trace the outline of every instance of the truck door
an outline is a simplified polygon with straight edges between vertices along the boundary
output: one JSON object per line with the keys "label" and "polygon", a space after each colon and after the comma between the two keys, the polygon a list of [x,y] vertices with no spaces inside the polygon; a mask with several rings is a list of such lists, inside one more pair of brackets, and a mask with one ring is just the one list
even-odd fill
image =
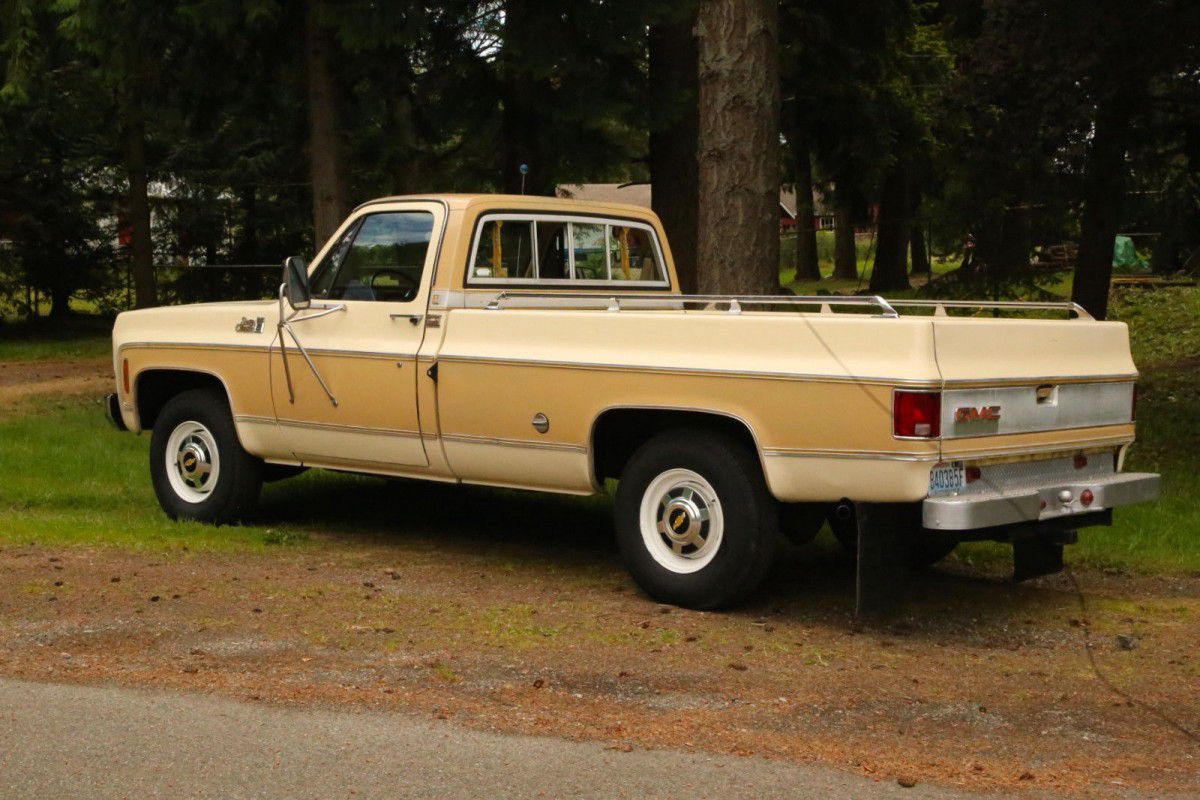
{"label": "truck door", "polygon": [[277,421],[296,458],[306,464],[385,472],[396,467],[427,466],[418,412],[416,355],[422,343],[429,287],[446,213],[442,205],[428,202],[402,202],[369,205],[346,222],[309,273],[314,301],[309,309],[288,312],[292,333],[281,331],[271,347],[271,392]]}

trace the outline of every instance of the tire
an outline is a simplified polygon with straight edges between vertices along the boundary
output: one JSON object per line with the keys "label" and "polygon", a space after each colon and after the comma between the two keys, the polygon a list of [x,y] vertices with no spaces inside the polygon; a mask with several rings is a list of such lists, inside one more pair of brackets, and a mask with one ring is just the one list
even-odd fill
{"label": "tire", "polygon": [[[892,524],[903,526],[908,531],[911,538],[910,553],[910,569],[917,570],[928,568],[948,556],[957,546],[958,540],[948,535],[927,530],[921,524],[920,504],[913,504],[910,511],[899,515],[892,520]],[[858,535],[856,514],[852,513],[848,518],[839,518],[835,511],[831,511],[828,518],[830,528],[835,538],[845,551],[853,556],[857,556],[857,539]]]}
{"label": "tire", "polygon": [[830,512],[827,503],[779,503],[779,523],[781,532],[796,546],[803,546],[809,543],[818,535]]}
{"label": "tire", "polygon": [[217,524],[236,523],[253,508],[260,492],[262,480],[262,462],[241,448],[224,392],[209,389],[196,389],[179,393],[164,406],[155,423],[150,444],[150,471],[155,492],[162,508],[171,519],[188,519]]}
{"label": "tire", "polygon": [[[656,601],[704,610],[732,605],[758,587],[770,568],[778,542],[778,505],[768,492],[757,458],[744,445],[721,433],[700,429],[682,429],[657,435],[632,454],[619,481],[614,506],[614,518],[618,543],[625,563],[637,584]],[[674,519],[675,534],[665,531]]]}

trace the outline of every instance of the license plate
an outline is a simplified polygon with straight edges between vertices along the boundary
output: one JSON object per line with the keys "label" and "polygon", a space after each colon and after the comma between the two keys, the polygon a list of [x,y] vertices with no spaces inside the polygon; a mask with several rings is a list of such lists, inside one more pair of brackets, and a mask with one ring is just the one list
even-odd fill
{"label": "license plate", "polygon": [[941,495],[963,490],[966,483],[964,462],[959,461],[946,464],[940,464],[932,468],[930,476],[929,495]]}

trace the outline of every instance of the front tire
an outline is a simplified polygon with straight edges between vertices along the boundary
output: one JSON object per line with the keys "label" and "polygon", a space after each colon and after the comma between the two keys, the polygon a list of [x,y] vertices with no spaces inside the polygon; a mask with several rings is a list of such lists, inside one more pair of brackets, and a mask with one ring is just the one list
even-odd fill
{"label": "front tire", "polygon": [[209,389],[196,389],[183,392],[168,401],[155,422],[150,445],[150,467],[153,486],[161,507],[171,519],[190,519],[217,524],[237,523],[254,505],[260,492],[262,480],[262,462],[241,447],[224,393]]}
{"label": "front tire", "polygon": [[614,508],[617,539],[624,561],[638,585],[655,600],[695,609],[714,609],[735,603],[760,585],[772,563],[778,539],[777,505],[767,490],[757,458],[737,440],[719,433],[696,429],[665,432],[648,441],[631,456],[618,485]]}

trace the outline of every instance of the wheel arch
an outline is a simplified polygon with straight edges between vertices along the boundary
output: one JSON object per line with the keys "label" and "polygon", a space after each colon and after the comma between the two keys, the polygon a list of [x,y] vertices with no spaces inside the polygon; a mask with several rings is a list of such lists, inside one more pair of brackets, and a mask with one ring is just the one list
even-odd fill
{"label": "wheel arch", "polygon": [[745,446],[753,453],[765,478],[766,474],[762,448],[752,427],[746,420],[731,413],[711,410],[679,407],[640,405],[624,405],[605,408],[593,422],[589,438],[590,469],[594,486],[600,491],[606,478],[618,478],[635,450],[643,443],[659,433],[680,428],[694,428],[714,430],[729,436]]}
{"label": "wheel arch", "polygon": [[152,429],[161,411],[171,399],[183,392],[195,389],[214,389],[220,392],[232,410],[232,398],[224,379],[214,372],[199,369],[170,367],[144,369],[134,377],[132,392],[139,431]]}

